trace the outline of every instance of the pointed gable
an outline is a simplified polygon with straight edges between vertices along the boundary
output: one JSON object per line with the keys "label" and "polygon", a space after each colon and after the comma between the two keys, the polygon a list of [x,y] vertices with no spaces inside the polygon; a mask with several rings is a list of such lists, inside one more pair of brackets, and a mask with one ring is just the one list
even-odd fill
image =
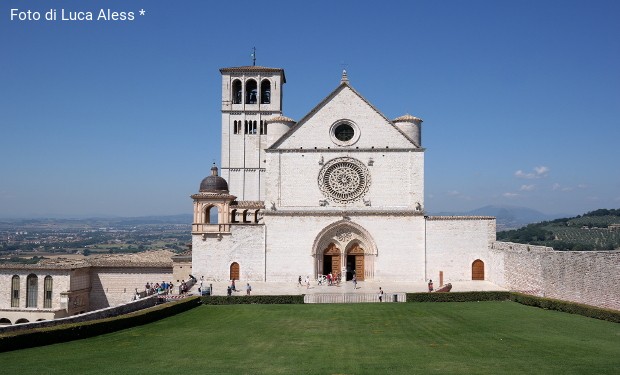
{"label": "pointed gable", "polygon": [[[416,149],[420,148],[370,103],[348,84],[348,80],[343,80],[341,84],[273,145],[269,149],[336,149],[405,148]],[[347,141],[340,141],[334,132],[342,124],[348,124],[354,131],[353,137]]]}

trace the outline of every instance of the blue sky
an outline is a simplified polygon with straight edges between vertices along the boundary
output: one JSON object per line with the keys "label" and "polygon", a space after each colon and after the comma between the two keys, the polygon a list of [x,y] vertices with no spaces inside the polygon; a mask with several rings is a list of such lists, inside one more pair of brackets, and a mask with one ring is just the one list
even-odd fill
{"label": "blue sky", "polygon": [[[117,215],[122,216],[191,213],[191,198],[214,161],[220,163],[220,67],[251,65],[251,48],[257,47],[257,65],[285,68],[287,82],[284,92],[284,114],[298,120],[337,86],[344,66],[353,86],[390,119],[409,113],[424,119],[422,138],[426,153],[426,209],[431,212],[471,210],[488,204],[525,206],[547,213],[581,213],[598,208],[620,208],[620,2],[614,1],[285,1],[203,1],[125,0],[121,1],[5,0],[0,5],[0,217]],[[98,12],[100,8],[136,13],[134,21],[10,21],[11,8],[44,12],[50,9]]]}

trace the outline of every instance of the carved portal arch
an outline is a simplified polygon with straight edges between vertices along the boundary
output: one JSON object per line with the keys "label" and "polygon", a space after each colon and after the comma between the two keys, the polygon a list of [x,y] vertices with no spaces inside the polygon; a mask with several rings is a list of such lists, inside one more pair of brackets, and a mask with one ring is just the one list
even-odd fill
{"label": "carved portal arch", "polygon": [[329,225],[319,232],[314,241],[312,252],[315,262],[315,272],[317,276],[325,273],[340,274],[343,280],[351,280],[355,273],[358,280],[366,280],[374,278],[374,266],[378,251],[375,241],[364,227],[347,219],[343,219]]}

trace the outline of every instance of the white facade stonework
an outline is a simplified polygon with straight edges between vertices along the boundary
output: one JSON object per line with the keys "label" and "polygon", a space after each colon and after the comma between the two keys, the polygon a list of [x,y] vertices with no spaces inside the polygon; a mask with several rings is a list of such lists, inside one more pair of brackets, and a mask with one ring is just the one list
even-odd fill
{"label": "white facade stonework", "polygon": [[[192,232],[192,266],[196,276],[215,281],[238,279],[245,281],[296,282],[299,276],[314,278],[329,273],[342,275],[342,280],[349,280],[355,275],[358,280],[424,282],[442,271],[447,281],[471,280],[473,261],[487,262],[489,244],[495,240],[495,219],[487,217],[447,218],[428,218],[424,210],[424,149],[421,144],[421,119],[407,114],[391,122],[351,86],[345,72],[337,88],[297,122],[282,115],[284,73],[282,69],[253,67],[222,68],[222,177],[218,176],[216,168],[201,184],[200,192],[194,195],[194,220]],[[245,82],[259,82],[270,79],[273,102],[262,105],[246,95]],[[256,120],[259,128],[246,128]]]}

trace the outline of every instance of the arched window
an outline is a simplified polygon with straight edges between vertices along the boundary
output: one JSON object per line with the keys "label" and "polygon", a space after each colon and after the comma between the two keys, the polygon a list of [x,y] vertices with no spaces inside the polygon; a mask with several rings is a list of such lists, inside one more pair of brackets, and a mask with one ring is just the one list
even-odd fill
{"label": "arched window", "polygon": [[257,89],[257,83],[255,80],[251,79],[246,82],[246,104],[256,104],[257,102],[257,98],[258,94]]}
{"label": "arched window", "polygon": [[230,266],[230,280],[239,280],[240,272],[240,267],[238,263],[237,262],[233,262]]}
{"label": "arched window", "polygon": [[237,209],[233,209],[232,211],[231,209],[231,223],[238,223],[237,218]]}
{"label": "arched window", "polygon": [[266,121],[262,120],[260,122],[260,134],[262,135],[266,135],[267,133],[267,125]]}
{"label": "arched window", "polygon": [[250,221],[248,219],[248,210],[244,210],[243,213],[242,219],[243,223],[249,223]]}
{"label": "arched window", "polygon": [[219,222],[219,208],[215,206],[210,206],[205,209],[204,214],[204,223],[209,224],[218,224]]}
{"label": "arched window", "polygon": [[27,278],[27,287],[26,294],[27,292],[26,301],[26,307],[28,308],[37,307],[38,282],[38,278],[35,274],[30,274]]}
{"label": "arched window", "polygon": [[44,282],[44,308],[52,308],[52,293],[53,281],[52,277],[48,275],[48,276],[45,277]]}
{"label": "arched window", "polygon": [[246,120],[245,119],[244,126],[244,134],[250,134],[251,121],[250,123]]}
{"label": "arched window", "polygon": [[254,120],[252,123],[252,130],[251,134],[257,134],[257,121]]}
{"label": "arched window", "polygon": [[29,320],[25,319],[26,318],[22,318],[18,320],[14,323],[17,324],[29,323]]}
{"label": "arched window", "polygon": [[233,126],[233,134],[238,134],[238,124],[237,120],[235,120]]}
{"label": "arched window", "polygon": [[11,321],[9,319],[5,318],[1,318],[0,321],[0,326],[2,326],[11,325]]}
{"label": "arched window", "polygon": [[242,85],[240,80],[236,79],[235,79],[232,84],[232,100],[233,104],[241,104],[242,94]]}
{"label": "arched window", "polygon": [[254,213],[254,222],[257,223],[259,222],[259,211],[261,210],[255,210]]}
{"label": "arched window", "polygon": [[472,280],[484,280],[484,262],[479,259],[476,259],[472,264]]}
{"label": "arched window", "polygon": [[20,289],[20,280],[19,276],[15,275],[12,277],[11,290],[11,307],[19,307]]}
{"label": "arched window", "polygon": [[265,79],[261,82],[261,104],[270,104],[271,100],[271,85],[269,80]]}

